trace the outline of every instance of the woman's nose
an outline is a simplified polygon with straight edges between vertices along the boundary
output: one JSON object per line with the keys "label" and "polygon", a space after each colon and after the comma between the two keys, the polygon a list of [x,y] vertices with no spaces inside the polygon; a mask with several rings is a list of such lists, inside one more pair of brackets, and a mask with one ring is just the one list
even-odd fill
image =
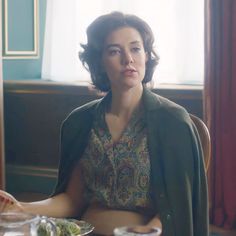
{"label": "woman's nose", "polygon": [[129,64],[134,62],[133,58],[130,52],[124,52],[122,58],[122,64],[128,65]]}

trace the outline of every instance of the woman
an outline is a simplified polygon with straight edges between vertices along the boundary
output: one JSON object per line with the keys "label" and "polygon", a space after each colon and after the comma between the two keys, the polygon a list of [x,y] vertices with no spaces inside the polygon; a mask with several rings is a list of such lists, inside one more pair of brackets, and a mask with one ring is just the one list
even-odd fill
{"label": "woman", "polygon": [[61,157],[59,171],[58,182],[53,196],[43,201],[28,203],[19,202],[10,195],[2,191],[2,210],[22,210],[28,212],[57,217],[79,217],[89,222],[95,226],[95,233],[106,235],[110,235],[115,227],[131,225],[140,225],[144,227],[162,227],[163,236],[208,236],[208,213],[206,180],[201,149],[196,129],[184,108],[164,98],[154,94],[146,88],[145,84],[151,81],[158,58],[153,49],[154,38],[150,27],[141,19],[133,15],[127,15],[117,12],[98,17],[87,29],[87,44],[82,46],[84,50],[80,54],[80,58],[85,67],[90,71],[93,84],[100,90],[107,93],[105,97],[80,107],[73,111],[63,123],[61,133]]}

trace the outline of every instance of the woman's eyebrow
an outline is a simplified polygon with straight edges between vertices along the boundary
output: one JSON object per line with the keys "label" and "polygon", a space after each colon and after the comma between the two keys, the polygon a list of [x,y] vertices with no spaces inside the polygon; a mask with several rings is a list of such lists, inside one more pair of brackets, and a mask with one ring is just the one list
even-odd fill
{"label": "woman's eyebrow", "polygon": [[[119,47],[120,49],[121,45],[117,43],[113,43],[115,44],[109,44],[105,46],[105,49],[108,49],[112,47]],[[141,41],[135,40],[136,41],[132,41],[128,44],[133,45],[137,44],[140,45],[141,43]]]}
{"label": "woman's eyebrow", "polygon": [[141,42],[137,40],[135,41],[130,42],[130,44],[133,44],[131,45],[136,44],[141,44]]}
{"label": "woman's eyebrow", "polygon": [[105,46],[105,49],[108,49],[112,47],[120,47],[120,45],[118,44],[109,44]]}

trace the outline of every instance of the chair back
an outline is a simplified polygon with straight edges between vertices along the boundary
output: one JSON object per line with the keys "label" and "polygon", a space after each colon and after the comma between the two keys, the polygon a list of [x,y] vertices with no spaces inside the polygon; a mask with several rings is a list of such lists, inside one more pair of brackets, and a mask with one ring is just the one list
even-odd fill
{"label": "chair back", "polygon": [[194,115],[190,114],[190,116],[198,131],[202,147],[203,151],[204,159],[205,169],[207,174],[209,167],[210,163],[211,151],[211,143],[209,131],[207,127],[203,121],[201,119]]}

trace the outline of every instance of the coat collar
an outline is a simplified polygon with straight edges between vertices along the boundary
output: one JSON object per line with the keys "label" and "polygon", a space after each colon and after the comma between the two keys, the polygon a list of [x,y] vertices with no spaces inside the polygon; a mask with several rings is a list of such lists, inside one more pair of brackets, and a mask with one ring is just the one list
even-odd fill
{"label": "coat collar", "polygon": [[156,110],[160,108],[161,106],[161,102],[159,96],[150,91],[151,90],[145,87],[147,86],[144,86],[143,93],[143,100],[144,106],[147,111]]}
{"label": "coat collar", "polygon": [[[161,102],[160,97],[152,92],[144,85],[143,88],[143,93],[142,97],[144,105],[146,111],[150,111],[159,109],[161,106]],[[109,104],[110,100],[111,102],[112,94],[110,90],[98,103],[96,109],[95,109],[97,114],[98,111],[98,113],[103,112],[103,109]]]}

